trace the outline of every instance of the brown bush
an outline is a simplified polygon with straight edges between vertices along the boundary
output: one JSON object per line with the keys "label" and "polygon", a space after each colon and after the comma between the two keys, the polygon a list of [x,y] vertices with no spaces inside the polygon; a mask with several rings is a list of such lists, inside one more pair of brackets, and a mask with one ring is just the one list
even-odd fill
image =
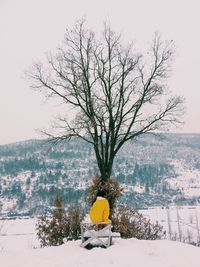
{"label": "brown bush", "polygon": [[120,232],[122,238],[132,238],[134,237],[138,239],[143,239],[147,240],[148,239],[152,240],[159,239],[163,238],[165,236],[165,232],[163,231],[163,227],[157,223],[155,224],[151,223],[147,218],[136,210],[127,208],[123,206],[119,206],[114,212],[112,217],[113,231]]}
{"label": "brown bush", "polygon": [[66,240],[75,240],[79,239],[79,238],[81,234],[81,221],[82,221],[84,216],[83,212],[80,211],[79,207],[75,206],[73,206],[69,208],[67,216],[67,229],[68,229],[66,238],[68,239]]}
{"label": "brown bush", "polygon": [[64,210],[62,206],[62,198],[59,196],[57,196],[54,203],[54,210],[52,216],[49,216],[43,215],[39,218],[37,223],[36,226],[37,235],[39,240],[42,247],[47,246],[55,246],[60,245],[64,243],[64,239],[68,234],[67,222],[67,218]]}
{"label": "brown bush", "polygon": [[113,210],[115,206],[116,201],[119,196],[121,196],[122,192],[122,188],[117,181],[112,178],[111,178],[107,181],[106,182],[102,181],[98,175],[97,175],[92,179],[92,183],[90,187],[89,186],[87,201],[91,206],[96,199],[97,190],[99,189],[103,189],[106,193],[106,197],[109,202],[110,206],[110,210],[111,216],[112,217]]}
{"label": "brown bush", "polygon": [[65,240],[77,240],[80,236],[81,231],[80,224],[83,218],[83,213],[81,213],[79,208],[77,207],[70,207],[66,215],[65,211],[62,206],[62,198],[58,196],[57,196],[54,203],[55,207],[52,216],[49,216],[43,215],[39,218],[37,223],[36,226],[37,235],[39,240],[42,247],[47,246],[54,246],[61,245],[63,244]]}

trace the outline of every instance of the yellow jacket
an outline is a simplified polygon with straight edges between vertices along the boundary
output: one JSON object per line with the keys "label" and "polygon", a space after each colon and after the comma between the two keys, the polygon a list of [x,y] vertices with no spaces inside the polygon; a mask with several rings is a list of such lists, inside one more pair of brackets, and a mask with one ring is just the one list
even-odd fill
{"label": "yellow jacket", "polygon": [[108,219],[110,211],[110,209],[109,205],[108,200],[102,197],[97,197],[96,201],[93,204],[90,210],[90,218],[93,223],[104,222],[112,222],[110,221],[112,220]]}

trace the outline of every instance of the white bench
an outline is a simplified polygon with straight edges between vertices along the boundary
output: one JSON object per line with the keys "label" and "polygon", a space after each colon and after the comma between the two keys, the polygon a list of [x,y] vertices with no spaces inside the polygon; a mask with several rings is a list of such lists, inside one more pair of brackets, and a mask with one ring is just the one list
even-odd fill
{"label": "white bench", "polygon": [[113,233],[111,230],[111,223],[107,223],[103,222],[99,223],[83,222],[81,224],[81,241],[82,239],[81,247],[85,247],[90,244],[93,245],[98,245],[96,244],[106,247],[104,248],[108,248],[111,244],[112,240],[112,237],[120,237],[120,234],[118,233]]}

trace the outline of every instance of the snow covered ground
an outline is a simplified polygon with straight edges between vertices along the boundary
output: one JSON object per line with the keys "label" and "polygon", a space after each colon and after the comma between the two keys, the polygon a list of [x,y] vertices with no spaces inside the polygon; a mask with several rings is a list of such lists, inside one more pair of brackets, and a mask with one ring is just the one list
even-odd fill
{"label": "snow covered ground", "polygon": [[93,267],[104,266],[127,267],[131,266],[142,267],[199,267],[199,262],[200,248],[172,241],[141,241],[135,239],[125,240],[120,239],[115,241],[114,245],[107,249],[99,248],[95,248],[91,250],[87,250],[80,247],[80,241],[72,241],[58,247],[42,248],[33,249],[32,247],[27,248],[21,247],[20,239],[16,239],[13,248],[9,250],[5,249],[0,252],[0,263],[2,267],[56,267]]}
{"label": "snow covered ground", "polygon": [[171,206],[168,208],[154,207],[144,210],[140,210],[141,214],[142,213],[154,223],[157,221],[161,224],[166,232],[167,239],[177,240],[181,240],[183,242],[197,244],[200,240],[200,206]]}
{"label": "snow covered ground", "polygon": [[133,239],[125,240],[118,238],[114,240],[114,244],[109,249],[97,248],[93,248],[91,251],[80,247],[80,241],[71,241],[61,246],[56,247],[40,248],[35,232],[35,226],[36,219],[32,219],[20,219],[4,221],[4,225],[0,220],[0,229],[1,233],[0,238],[0,266],[3,267],[72,267],[96,267],[100,266],[129,267],[181,267],[199,267],[200,252],[200,248],[182,243],[178,242],[165,240],[147,241]]}

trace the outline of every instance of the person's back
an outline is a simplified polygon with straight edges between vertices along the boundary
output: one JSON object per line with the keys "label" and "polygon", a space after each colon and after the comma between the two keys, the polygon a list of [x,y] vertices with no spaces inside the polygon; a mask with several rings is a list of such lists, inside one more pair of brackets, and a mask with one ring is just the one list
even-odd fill
{"label": "person's back", "polygon": [[95,202],[93,204],[90,210],[90,218],[93,223],[106,222],[110,222],[112,221],[108,218],[110,213],[110,209],[108,200],[105,198],[104,197],[105,193],[103,190],[99,190],[97,193],[97,198]]}

